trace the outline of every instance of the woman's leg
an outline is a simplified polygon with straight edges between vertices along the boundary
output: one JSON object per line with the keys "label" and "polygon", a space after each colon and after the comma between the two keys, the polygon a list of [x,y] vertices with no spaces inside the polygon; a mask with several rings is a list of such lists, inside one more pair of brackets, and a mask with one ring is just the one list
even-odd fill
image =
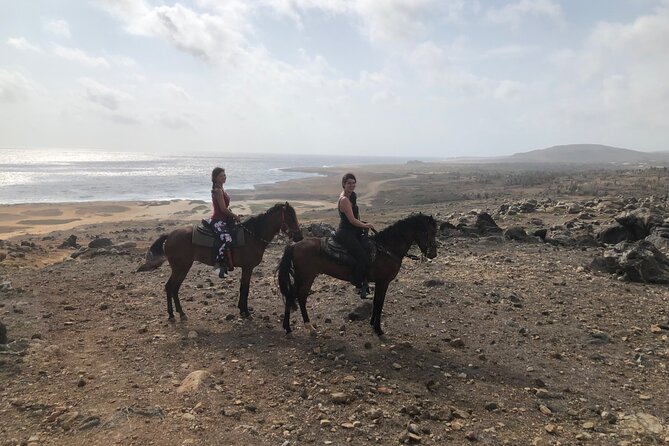
{"label": "woman's leg", "polygon": [[354,268],[353,275],[351,282],[357,287],[361,287],[365,279],[366,272],[369,266],[369,262],[367,254],[363,248],[357,236],[349,231],[338,231],[335,236],[336,240],[345,247],[350,254],[356,259],[356,264]]}

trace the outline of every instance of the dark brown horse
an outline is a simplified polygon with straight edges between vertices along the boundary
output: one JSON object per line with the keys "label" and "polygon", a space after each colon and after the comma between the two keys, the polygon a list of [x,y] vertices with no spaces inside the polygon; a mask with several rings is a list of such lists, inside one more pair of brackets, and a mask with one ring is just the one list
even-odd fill
{"label": "dark brown horse", "polygon": [[[423,254],[430,259],[437,256],[437,245],[436,241],[437,223],[433,217],[421,214],[415,214],[398,221],[372,237],[376,245],[376,256],[367,273],[368,280],[375,283],[372,317],[370,322],[378,336],[383,334],[381,327],[381,314],[388,285],[397,275],[400,269],[402,259],[414,243],[418,245]],[[341,265],[322,252],[320,238],[308,238],[298,243],[286,247],[278,268],[278,280],[281,291],[285,298],[285,312],[283,326],[287,333],[291,333],[290,322],[290,310],[298,300],[305,327],[313,333],[313,328],[309,322],[306,306],[307,297],[314,280],[320,273],[344,280],[350,280],[352,271],[350,266]]]}
{"label": "dark brown horse", "polygon": [[[253,269],[261,262],[265,249],[279,231],[284,232],[295,241],[301,240],[302,236],[295,210],[286,202],[277,204],[265,212],[248,219],[241,224],[245,230],[245,245],[232,248],[233,266],[242,268],[238,307],[243,317],[249,317],[248,298],[250,281]],[[182,309],[178,294],[179,289],[195,260],[213,267],[214,257],[213,248],[193,245],[191,240],[194,227],[184,227],[161,236],[152,245],[146,255],[146,261],[137,271],[147,271],[154,270],[168,260],[172,271],[165,285],[169,321],[174,321],[172,301],[182,320],[187,320],[187,316]]]}

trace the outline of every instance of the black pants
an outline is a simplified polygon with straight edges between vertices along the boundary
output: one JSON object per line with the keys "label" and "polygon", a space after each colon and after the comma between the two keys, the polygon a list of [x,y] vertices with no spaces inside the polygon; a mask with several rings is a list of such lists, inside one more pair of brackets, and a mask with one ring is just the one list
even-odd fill
{"label": "black pants", "polygon": [[356,286],[361,286],[365,278],[370,261],[362,243],[362,235],[361,235],[349,230],[338,230],[335,235],[335,239],[356,259],[356,264],[353,271],[353,275],[351,281]]}

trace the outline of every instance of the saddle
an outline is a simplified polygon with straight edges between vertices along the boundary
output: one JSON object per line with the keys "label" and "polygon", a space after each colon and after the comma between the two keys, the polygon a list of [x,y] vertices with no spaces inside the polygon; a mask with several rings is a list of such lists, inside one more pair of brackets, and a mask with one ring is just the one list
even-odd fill
{"label": "saddle", "polygon": [[[208,221],[203,219],[194,228],[192,232],[192,238],[191,242],[195,245],[205,247],[216,248],[218,241]],[[231,230],[230,233],[232,240],[231,248],[236,247],[240,247],[245,245],[245,229],[240,225],[234,225]]]}
{"label": "saddle", "polygon": [[[321,251],[333,260],[341,265],[345,266],[352,267],[356,264],[356,260],[353,256],[349,254],[345,247],[340,244],[334,237],[325,237],[320,239],[321,241]],[[376,257],[376,244],[372,239],[365,237],[362,244],[370,259],[370,264],[373,263]]]}

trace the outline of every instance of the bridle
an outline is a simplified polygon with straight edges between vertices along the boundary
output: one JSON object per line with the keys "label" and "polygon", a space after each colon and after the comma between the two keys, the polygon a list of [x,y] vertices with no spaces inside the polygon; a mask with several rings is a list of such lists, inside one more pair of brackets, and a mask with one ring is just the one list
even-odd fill
{"label": "bridle", "polygon": [[[281,224],[280,231],[290,237],[292,237],[294,233],[290,228],[286,221],[285,217],[286,205],[280,205],[281,209]],[[266,240],[262,237],[248,229],[243,223],[238,224],[251,236],[268,245],[273,243],[278,244],[277,242],[273,242]]]}

